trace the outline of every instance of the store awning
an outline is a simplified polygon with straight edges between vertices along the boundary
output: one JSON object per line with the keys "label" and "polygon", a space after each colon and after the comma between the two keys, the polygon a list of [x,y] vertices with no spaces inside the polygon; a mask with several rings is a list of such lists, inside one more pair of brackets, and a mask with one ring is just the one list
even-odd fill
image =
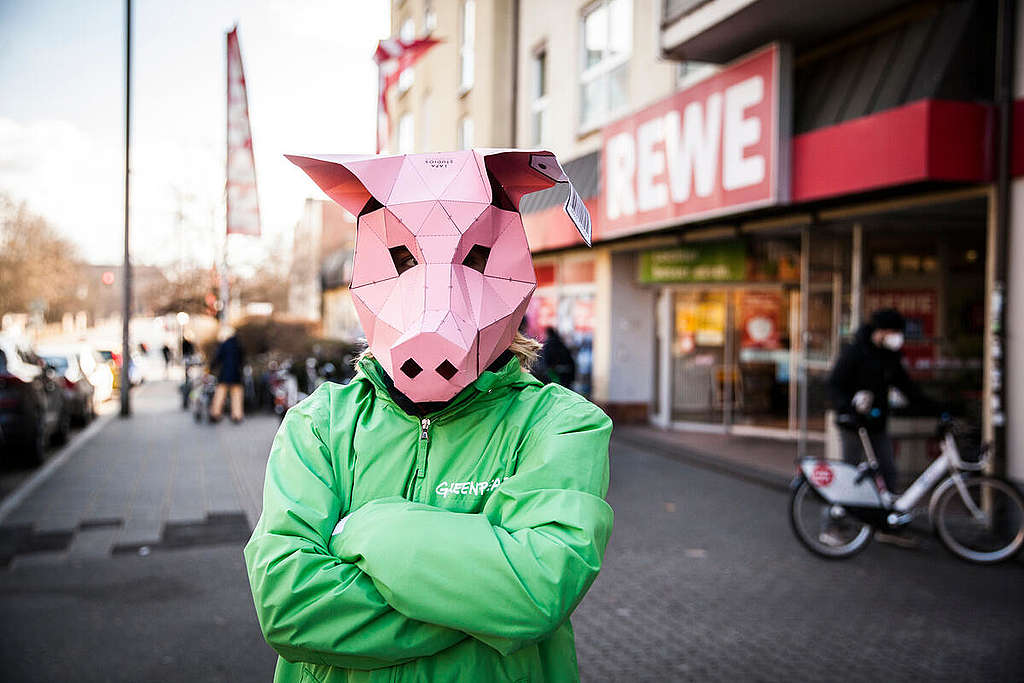
{"label": "store awning", "polygon": [[[531,251],[539,251],[582,244],[579,234],[562,209],[568,190],[564,184],[557,184],[551,188],[524,196],[519,204]],[[561,164],[587,207],[593,220],[597,221],[597,203],[600,190],[600,169],[601,151],[597,150]]]}
{"label": "store awning", "polygon": [[796,55],[793,133],[799,134],[889,110],[924,99],[956,100],[966,102],[984,102],[993,100],[995,56],[993,43],[994,16],[976,2],[957,2],[933,7],[897,21],[879,25],[859,36],[850,36]]}
{"label": "store awning", "polygon": [[[778,40],[788,41],[797,49],[816,44],[853,29],[863,23],[907,4],[907,0],[860,0],[856,2],[824,2],[812,0],[665,0],[663,10],[660,46],[663,54],[670,59],[701,61],[724,64],[767,43]],[[907,12],[919,11],[920,7],[910,7]]]}
{"label": "store awning", "polygon": [[[600,149],[594,152],[578,157],[567,162],[562,165],[577,191],[583,199],[596,197],[599,191],[599,181]],[[567,194],[567,185],[557,184],[550,189],[537,192],[524,196],[520,204],[520,213],[534,213],[555,206],[561,206],[565,201]]]}

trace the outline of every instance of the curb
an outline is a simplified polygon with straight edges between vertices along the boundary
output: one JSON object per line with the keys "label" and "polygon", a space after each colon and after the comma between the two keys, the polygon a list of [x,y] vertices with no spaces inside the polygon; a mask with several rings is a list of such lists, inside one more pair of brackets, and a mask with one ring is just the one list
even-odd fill
{"label": "curb", "polygon": [[636,448],[645,449],[659,456],[674,460],[726,475],[777,491],[785,492],[789,490],[792,477],[775,472],[739,464],[707,453],[679,447],[674,447],[655,441],[631,436],[617,435],[613,433],[613,439]]}
{"label": "curb", "polygon": [[114,411],[97,417],[84,429],[61,448],[38,469],[14,489],[0,504],[0,524],[4,521],[8,515],[21,505],[30,494],[50,477],[61,467],[79,450],[91,440],[118,414]]}

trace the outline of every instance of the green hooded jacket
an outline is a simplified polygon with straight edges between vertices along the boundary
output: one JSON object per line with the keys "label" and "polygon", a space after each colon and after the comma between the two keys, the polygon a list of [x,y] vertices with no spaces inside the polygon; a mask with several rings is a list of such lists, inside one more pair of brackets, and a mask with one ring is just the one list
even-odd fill
{"label": "green hooded jacket", "polygon": [[[484,373],[442,410],[420,419],[401,410],[388,394],[381,367],[365,358],[350,385],[324,384],[287,414],[273,444],[266,472],[263,513],[244,552],[259,622],[268,642],[280,655],[274,681],[421,682],[578,681],[574,636],[568,618],[598,574],[612,525],[612,510],[606,502],[610,419],[594,405],[559,385],[542,385],[511,359],[500,371]],[[343,517],[343,531],[331,535]]]}

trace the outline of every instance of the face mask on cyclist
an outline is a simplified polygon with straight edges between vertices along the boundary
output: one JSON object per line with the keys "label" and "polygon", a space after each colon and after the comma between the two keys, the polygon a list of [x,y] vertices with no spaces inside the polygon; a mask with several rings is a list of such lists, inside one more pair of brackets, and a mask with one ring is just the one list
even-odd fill
{"label": "face mask on cyclist", "polygon": [[900,332],[892,332],[886,334],[883,338],[883,343],[884,347],[891,351],[899,351],[904,344],[904,334]]}

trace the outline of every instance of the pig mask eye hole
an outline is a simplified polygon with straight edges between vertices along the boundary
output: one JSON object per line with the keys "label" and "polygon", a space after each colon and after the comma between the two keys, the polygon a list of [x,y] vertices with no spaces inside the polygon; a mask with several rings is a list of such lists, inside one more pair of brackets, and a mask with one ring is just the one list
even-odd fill
{"label": "pig mask eye hole", "polygon": [[370,197],[364,206],[359,213],[359,217],[373,212],[379,209],[383,208],[383,206],[379,201],[372,197]]}
{"label": "pig mask eye hole", "polygon": [[399,275],[417,265],[417,261],[408,248],[404,245],[400,245],[389,249],[390,254],[392,258],[398,274]]}
{"label": "pig mask eye hole", "polygon": [[469,251],[464,259],[462,264],[481,273],[485,271],[490,251],[490,249],[476,243]]}

